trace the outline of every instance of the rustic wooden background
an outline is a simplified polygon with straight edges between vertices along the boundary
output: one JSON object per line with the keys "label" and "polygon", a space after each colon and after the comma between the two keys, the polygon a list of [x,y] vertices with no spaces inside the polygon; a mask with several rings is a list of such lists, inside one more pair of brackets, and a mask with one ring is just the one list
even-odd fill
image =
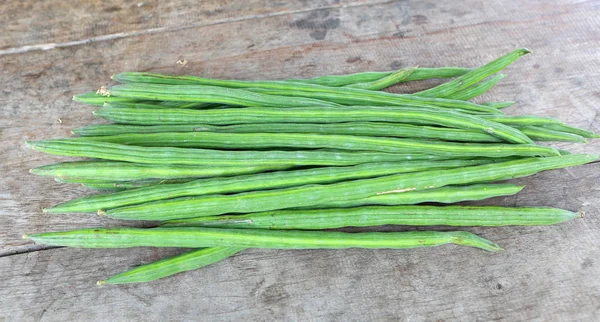
{"label": "rustic wooden background", "polygon": [[[507,70],[508,76],[485,99],[519,101],[507,111],[556,117],[577,126],[600,132],[600,1],[525,1],[441,0],[387,1],[365,0],[273,1],[96,1],[0,1],[0,140],[0,321],[131,320],[328,320],[351,321],[382,320],[440,321],[534,320],[589,321],[600,316],[600,166],[595,164],[544,173],[514,181],[528,186],[517,196],[494,199],[479,203],[518,206],[552,206],[588,212],[586,218],[552,227],[468,229],[500,243],[507,251],[497,254],[453,246],[407,251],[377,250],[311,251],[250,250],[206,268],[149,284],[97,288],[94,282],[134,266],[181,252],[176,249],[85,250],[41,247],[20,240],[22,233],[119,224],[93,215],[43,215],[40,208],[91,193],[83,188],[55,183],[51,179],[30,175],[27,169],[65,159],[27,150],[24,140],[69,136],[72,128],[99,121],[91,116],[92,107],[71,102],[72,95],[104,85],[115,72],[133,70],[241,79],[303,77],[414,66],[476,66],[522,45],[534,51]],[[577,152],[600,153],[600,139],[586,145],[556,144]],[[430,83],[396,88],[401,91],[434,84]]]}

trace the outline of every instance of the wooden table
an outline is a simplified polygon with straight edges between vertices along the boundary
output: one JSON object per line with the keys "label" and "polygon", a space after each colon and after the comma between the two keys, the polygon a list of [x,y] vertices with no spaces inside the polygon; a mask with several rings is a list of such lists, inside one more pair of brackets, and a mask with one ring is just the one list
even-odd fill
{"label": "wooden table", "polygon": [[[92,215],[43,215],[40,208],[91,193],[82,187],[62,184],[27,173],[33,167],[66,159],[28,150],[23,141],[68,136],[72,128],[99,121],[91,116],[92,107],[71,102],[71,96],[106,84],[113,73],[129,70],[243,79],[303,77],[415,66],[477,66],[522,45],[534,52],[506,70],[508,76],[484,100],[517,100],[507,113],[558,117],[573,125],[600,132],[600,4],[596,1],[374,1],[330,0],[308,1],[144,1],[124,4],[117,0],[87,1],[76,5],[64,0],[1,2],[0,67],[1,77],[0,136],[0,321],[62,321],[267,320],[333,320],[346,321],[385,320],[436,321],[538,320],[585,321],[600,317],[600,166],[596,164],[554,171],[512,181],[528,186],[516,196],[487,200],[480,203],[516,206],[548,206],[587,211],[587,218],[551,227],[467,229],[502,244],[507,251],[497,254],[453,246],[405,251],[381,250],[307,251],[250,250],[206,268],[148,284],[97,288],[94,282],[128,268],[181,252],[176,249],[137,249],[105,250],[53,249],[21,241],[22,233],[96,226],[115,226],[121,223]],[[600,153],[600,139],[588,144],[554,144],[578,152]],[[436,82],[395,88],[399,91],[416,90]]]}

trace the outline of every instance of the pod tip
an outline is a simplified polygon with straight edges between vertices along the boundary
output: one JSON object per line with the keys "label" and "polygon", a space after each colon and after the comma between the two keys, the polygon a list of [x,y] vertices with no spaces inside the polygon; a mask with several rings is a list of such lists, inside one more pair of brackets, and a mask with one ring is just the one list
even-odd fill
{"label": "pod tip", "polygon": [[97,212],[97,215],[104,216],[106,215],[106,212],[101,209],[100,208]]}
{"label": "pod tip", "polygon": [[25,234],[23,234],[22,237],[22,239],[26,240],[30,239],[29,235]]}
{"label": "pod tip", "polygon": [[107,284],[107,282],[103,280],[100,280],[96,282],[97,286],[101,287]]}
{"label": "pod tip", "polygon": [[579,211],[578,213],[580,217],[580,218],[584,218],[585,216],[585,212],[583,211]]}

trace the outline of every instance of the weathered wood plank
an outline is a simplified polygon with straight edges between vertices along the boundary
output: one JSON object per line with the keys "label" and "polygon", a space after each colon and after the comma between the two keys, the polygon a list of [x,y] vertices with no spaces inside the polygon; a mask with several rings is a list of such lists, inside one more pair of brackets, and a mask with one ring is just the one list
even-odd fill
{"label": "weathered wood plank", "polygon": [[[301,77],[413,66],[477,65],[516,47],[527,46],[535,52],[507,70],[508,76],[485,99],[519,101],[507,111],[558,117],[574,125],[599,131],[600,63],[596,58],[600,47],[597,36],[599,8],[595,3],[529,1],[494,5],[481,1],[466,1],[459,7],[447,1],[410,1],[350,6],[331,2],[315,3],[332,8],[303,12],[303,5],[281,2],[267,8],[257,0],[228,6],[213,19],[196,12],[208,12],[209,5],[187,10],[182,0],[167,19],[175,28],[197,18],[206,21],[256,15],[255,19],[230,19],[218,24],[208,24],[55,49],[0,56],[0,81],[3,85],[0,112],[0,254],[30,250],[19,237],[26,232],[121,224],[92,215],[52,216],[41,214],[40,208],[89,193],[84,188],[59,184],[27,173],[29,168],[63,159],[27,150],[23,140],[68,136],[70,129],[94,122],[90,108],[69,101],[73,94],[93,89],[108,81],[111,74],[125,70],[141,70],[240,79]],[[52,249],[0,258],[0,300],[3,308],[0,320],[112,320],[137,319],[142,314],[152,320],[166,319],[181,320],[202,316],[207,320],[255,319],[380,320],[408,319],[415,320],[587,320],[600,314],[600,275],[596,268],[599,236],[600,173],[598,164],[549,172],[516,181],[528,185],[518,196],[488,200],[479,204],[540,205],[587,210],[587,218],[555,227],[471,229],[505,246],[506,252],[495,255],[449,246],[433,250],[395,251],[247,251],[212,267],[146,285],[96,288],[95,281],[144,261],[150,261],[178,251],[149,249],[103,250]],[[29,31],[25,42],[10,46],[36,43],[49,37],[55,41],[79,40],[82,32],[73,27],[46,36]],[[47,21],[51,30],[68,20],[38,9],[35,21]],[[576,152],[600,152],[598,139],[587,145],[557,144]],[[11,31],[23,32],[28,22],[19,18]],[[115,23],[123,28],[128,23],[113,12]],[[81,9],[70,8],[83,26]],[[26,17],[19,9],[2,15]],[[132,23],[132,31],[152,26]],[[105,23],[108,14],[88,23]],[[425,85],[419,84],[395,90],[413,90]],[[176,63],[180,58],[189,61],[184,67]],[[149,13],[141,10],[136,18]]]}
{"label": "weathered wood plank", "polygon": [[87,1],[76,6],[66,0],[40,1],[7,1],[0,3],[0,11],[6,19],[5,29],[0,36],[0,54],[11,54],[25,52],[31,50],[45,50],[67,46],[79,45],[87,43],[187,28],[198,26],[213,25],[242,20],[254,20],[266,17],[301,12],[309,12],[317,8],[332,8],[357,5],[374,1],[337,1],[325,0],[302,2],[274,2],[250,1],[244,2],[230,1],[209,1],[193,2],[182,0],[165,2],[152,0],[124,3],[120,1]]}

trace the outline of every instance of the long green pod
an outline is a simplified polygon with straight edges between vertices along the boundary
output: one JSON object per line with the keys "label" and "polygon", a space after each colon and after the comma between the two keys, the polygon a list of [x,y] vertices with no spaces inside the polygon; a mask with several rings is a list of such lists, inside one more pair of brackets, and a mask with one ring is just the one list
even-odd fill
{"label": "long green pod", "polygon": [[331,87],[350,86],[358,84],[370,83],[383,80],[395,74],[400,75],[409,72],[407,78],[401,78],[400,81],[410,81],[423,80],[435,78],[449,78],[463,75],[471,71],[471,69],[458,67],[424,68],[407,68],[394,71],[378,72],[366,72],[342,75],[330,75],[306,79],[290,79],[278,81],[268,80],[241,81],[237,80],[228,80],[204,78],[195,76],[188,76],[167,75],[143,72],[124,72],[113,76],[112,79],[122,83],[142,83],[157,84],[180,85],[213,85],[238,88],[253,87],[252,84],[261,84],[271,82],[278,83],[282,82],[299,83],[304,83]]}
{"label": "long green pod", "polygon": [[510,126],[518,127],[531,126],[538,126],[552,124],[563,124],[559,119],[548,117],[533,116],[525,115],[516,116],[504,115],[484,115],[480,117],[490,121],[496,122]]}
{"label": "long green pod", "polygon": [[[461,100],[430,98],[423,100],[418,96],[412,96],[412,94],[398,94],[381,91],[373,91],[343,87],[341,88],[330,88],[338,90],[317,91],[289,89],[265,88],[247,88],[248,91],[269,95],[274,95],[282,97],[299,97],[312,98],[348,106],[357,106],[361,105],[372,106],[404,106],[428,108],[438,108],[459,111],[468,114],[473,114],[477,115],[484,114],[503,114],[499,110],[491,107]],[[341,90],[347,91],[353,91],[353,93],[346,93]]]}
{"label": "long green pod", "polygon": [[464,231],[443,232],[431,231],[390,232],[383,233],[377,232],[350,233],[322,231],[317,232],[288,230],[236,229],[196,228],[157,228],[151,229],[129,228],[118,228],[106,229],[98,228],[36,234],[22,236],[38,243],[60,246],[66,246],[86,248],[105,248],[154,247],[183,247],[188,248],[211,247],[234,247],[288,249],[306,249],[387,248],[398,249],[437,246],[447,244],[454,244],[474,247],[490,251],[497,251],[502,250],[499,246],[474,234]]}
{"label": "long green pod", "polygon": [[94,112],[94,115],[119,123],[137,125],[171,125],[199,123],[213,125],[222,125],[264,123],[335,123],[367,121],[439,126],[471,130],[489,134],[511,143],[534,143],[531,139],[518,130],[503,124],[472,115],[440,109],[434,109],[403,107],[379,107],[301,108],[288,109],[270,108],[249,108],[200,110],[140,109],[114,108],[106,107]]}
{"label": "long green pod", "polygon": [[78,183],[87,183],[80,180],[83,179],[99,179],[103,181],[128,181],[150,179],[196,178],[203,177],[210,177],[229,176],[247,174],[276,170],[280,170],[290,168],[290,166],[280,165],[272,165],[264,166],[247,164],[233,167],[229,167],[216,164],[203,166],[191,165],[167,164],[151,164],[105,161],[74,161],[72,162],[64,162],[42,166],[30,170],[31,173],[39,175],[59,177],[63,179],[79,179]]}
{"label": "long green pod", "polygon": [[100,177],[96,178],[68,177],[69,178],[61,177],[55,177],[55,181],[62,183],[70,183],[81,184],[90,187],[112,187],[116,190],[120,190],[136,188],[153,185],[158,185],[177,184],[186,183],[191,181],[198,180],[198,178],[186,178],[164,179],[147,179],[127,181],[111,181],[105,180]]}
{"label": "long green pod", "polygon": [[216,103],[230,105],[260,107],[296,107],[327,106],[332,107],[341,106],[337,103],[306,97],[294,97],[264,94],[236,88],[228,88],[215,86],[199,85],[175,85],[153,84],[146,84],[130,83],[132,84],[114,85],[103,94],[109,97],[114,96],[138,100],[163,101],[175,101],[201,103]]}
{"label": "long green pod", "polygon": [[600,138],[600,134],[595,133],[591,131],[575,127],[570,126],[563,124],[548,124],[542,126],[544,127],[551,130],[569,133],[575,134],[581,136],[585,138]]}
{"label": "long green pod", "polygon": [[451,157],[498,157],[521,156],[546,156],[561,155],[554,148],[525,144],[501,144],[461,143],[423,140],[343,135],[329,135],[306,133],[226,133],[204,132],[176,133],[125,134],[114,136],[106,136],[74,138],[70,140],[86,141],[90,140],[137,146],[224,149],[255,149],[280,148],[303,149],[331,149],[357,151],[374,151],[396,153],[426,153],[430,155],[435,155]]}
{"label": "long green pod", "polygon": [[130,270],[113,276],[105,280],[97,281],[98,286],[107,285],[149,282],[170,276],[182,272],[198,269],[223,260],[245,249],[240,247],[211,247],[191,251],[178,255],[136,267]]}
{"label": "long green pod", "polygon": [[[446,203],[454,203],[463,201],[478,200],[501,196],[512,195],[517,193],[525,187],[511,184],[475,184],[464,186],[447,186],[439,188],[411,191],[396,193],[383,194],[361,199],[346,199],[307,207],[295,208],[304,210],[309,209],[341,208],[380,205],[390,206],[418,204],[427,202]],[[194,226],[195,218],[187,218],[183,219],[176,219],[163,222],[162,226]],[[205,217],[202,217],[198,220],[203,221]]]}
{"label": "long green pod", "polygon": [[178,103],[176,104],[162,105],[157,102],[150,102],[146,101],[140,102],[136,101],[130,102],[124,101],[126,102],[120,102],[110,102],[112,108],[113,107],[133,108],[148,109],[154,109],[175,108],[179,108],[183,105],[179,102],[168,102],[171,103]]}
{"label": "long green pod", "polygon": [[86,183],[80,183],[84,187],[96,190],[108,192],[118,192],[126,190],[131,189],[139,188],[154,185],[164,185],[168,184],[188,182],[193,180],[193,177],[189,180],[182,179],[182,182],[171,182],[171,180],[144,180],[136,181],[114,182],[108,182]]}
{"label": "long green pod", "polygon": [[414,172],[436,169],[454,168],[489,163],[489,160],[449,160],[445,161],[409,161],[398,163],[371,163],[348,167],[330,167],[289,171],[281,171],[251,175],[209,179],[201,179],[186,183],[151,186],[111,194],[93,195],[69,201],[45,210],[43,212],[60,213],[95,212],[100,209],[104,210],[152,201],[179,197],[229,193],[287,187],[320,183],[330,183],[356,179],[378,177],[392,174]]}
{"label": "long green pod", "polygon": [[127,102],[128,101],[122,102],[117,101],[115,102],[110,102],[111,107],[134,108],[153,109],[176,108],[180,109],[191,108],[195,108],[198,106],[203,106],[198,103],[189,103],[175,102],[165,101],[161,102],[149,101],[137,102],[139,101]]}
{"label": "long green pod", "polygon": [[[388,225],[431,226],[441,225],[450,226],[513,226],[552,225],[580,217],[580,214],[556,208],[543,208],[475,206],[367,206],[354,208],[333,208],[306,210],[281,210],[266,212],[237,215],[202,217],[177,222],[177,225],[185,225],[191,227],[241,228],[270,229],[289,229],[312,230],[329,229],[347,227],[364,227]],[[172,227],[173,223],[167,223],[162,227]]]}
{"label": "long green pod", "polygon": [[[406,69],[400,69],[402,70],[378,72],[364,72],[340,75],[332,75],[322,76],[306,79],[288,79],[283,81],[299,83],[306,83],[325,86],[338,87],[360,83],[373,82],[389,76]],[[401,80],[405,82],[424,80],[438,78],[449,78],[464,75],[472,69],[459,67],[420,68],[414,68],[412,73],[406,78]],[[156,74],[133,72],[125,72],[113,77],[114,80],[125,82],[139,82],[167,84],[199,84],[195,81],[194,76],[168,76],[171,78],[149,78],[145,75],[156,75]]]}
{"label": "long green pod", "polygon": [[463,186],[447,186],[439,188],[411,191],[400,193],[381,194],[361,199],[353,199],[341,200],[313,206],[306,208],[325,208],[354,207],[368,205],[403,205],[416,204],[428,202],[445,203],[453,203],[472,200],[481,200],[501,196],[512,195],[517,193],[525,187],[511,184],[474,184]]}
{"label": "long green pod", "polygon": [[401,82],[410,76],[414,72],[415,68],[409,68],[400,70],[380,79],[368,82],[350,84],[345,86],[345,87],[362,89],[367,90],[380,90]]}
{"label": "long green pod", "polygon": [[531,52],[525,48],[521,48],[496,59],[483,66],[473,70],[453,80],[440,85],[433,88],[416,93],[415,95],[426,97],[447,97],[455,93],[465,89],[498,72],[512,63],[522,56]]}
{"label": "long green pod", "polygon": [[193,103],[195,102],[190,103],[186,102],[170,101],[161,101],[157,104],[162,107],[176,108],[180,108],[184,109],[189,108],[211,108],[223,106],[221,104],[207,103]]}
{"label": "long green pod", "polygon": [[506,108],[512,106],[516,102],[512,101],[501,101],[499,102],[490,102],[482,103],[482,105],[483,105],[495,108],[500,109]]}
{"label": "long green pod", "polygon": [[554,141],[577,142],[584,143],[586,142],[585,138],[579,135],[565,132],[557,131],[549,129],[539,126],[528,126],[519,128],[521,131],[532,139],[538,141]]}
{"label": "long green pod", "polygon": [[448,96],[447,98],[459,100],[470,100],[474,98],[484,94],[487,92],[501,80],[507,76],[503,74],[499,74],[487,80],[464,89]]}
{"label": "long green pod", "polygon": [[101,106],[105,103],[110,102],[135,102],[138,100],[128,98],[118,97],[113,96],[109,97],[99,94],[96,92],[87,92],[73,96],[74,101],[86,104],[93,105]]}
{"label": "long green pod", "polygon": [[288,208],[305,207],[350,199],[361,199],[383,194],[422,190],[442,187],[448,185],[456,185],[503,180],[530,175],[545,170],[583,164],[597,160],[597,156],[578,154],[557,157],[531,158],[455,169],[435,170],[386,176],[369,179],[363,179],[323,185],[310,185],[281,189],[226,195],[214,195],[182,198],[151,202],[143,204],[112,209],[105,212],[107,216],[119,219],[136,220],[163,220],[178,219],[234,213],[258,212]]}
{"label": "long green pod", "polygon": [[81,185],[87,188],[95,190],[102,192],[117,192],[122,191],[127,189],[128,188],[120,187],[112,183],[82,183]]}
{"label": "long green pod", "polygon": [[[289,79],[288,81],[314,84],[319,85],[336,87],[349,85],[359,83],[372,82],[388,76],[397,71],[388,71],[384,72],[366,72],[342,75],[331,75],[323,76],[307,79]],[[468,68],[456,67],[424,68],[419,67],[414,69],[412,73],[407,78],[403,79],[403,82],[424,80],[438,78],[451,78],[463,75],[472,70]]]}
{"label": "long green pod", "polygon": [[25,142],[33,149],[51,154],[79,157],[85,157],[137,163],[226,166],[292,166],[321,165],[340,166],[376,162],[397,162],[411,160],[445,160],[449,157],[419,154],[405,154],[361,151],[345,152],[323,150],[305,151],[232,151],[201,149],[162,147],[142,147],[92,141],[81,141],[70,139],[53,139],[55,140],[33,141]]}
{"label": "long green pod", "polygon": [[115,124],[105,124],[91,125],[75,129],[71,132],[80,136],[108,136],[125,134],[146,133],[182,132],[207,132],[230,133],[307,133],[386,137],[399,137],[443,140],[447,141],[482,142],[503,142],[500,139],[486,133],[470,130],[428,126],[419,126],[407,124],[379,122],[347,122],[326,124],[320,123],[267,123],[243,124],[220,126],[199,124],[181,125],[165,125],[143,126]]}
{"label": "long green pod", "polygon": [[[397,94],[380,91],[375,91],[344,87],[329,87],[309,84],[273,81],[242,81],[200,78],[207,85],[181,85],[138,83],[128,83],[111,87],[105,95],[130,98],[140,100],[155,100],[193,102],[206,102],[248,106],[267,106],[292,107],[315,106],[362,105],[400,106],[454,108],[481,114],[502,114],[496,109],[473,103],[457,100],[415,96],[410,94]],[[147,76],[150,77],[167,78],[171,76],[160,75]]]}

